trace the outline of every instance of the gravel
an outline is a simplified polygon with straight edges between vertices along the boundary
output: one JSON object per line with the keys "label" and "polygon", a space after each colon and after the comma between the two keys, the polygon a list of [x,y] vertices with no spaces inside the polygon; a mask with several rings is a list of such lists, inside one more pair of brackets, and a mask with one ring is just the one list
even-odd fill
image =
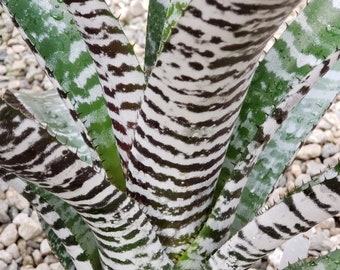
{"label": "gravel", "polygon": [[[36,212],[32,209],[29,203],[14,190],[0,183],[0,270],[34,269],[43,270],[62,270],[63,268],[52,252],[48,242],[45,238]],[[277,198],[298,186],[309,181],[311,177],[325,171],[328,167],[336,165],[340,157],[340,95],[308,138],[298,154],[296,159],[286,171],[285,178],[281,185],[277,188],[269,198],[269,202],[273,202]],[[5,13],[0,9],[0,93],[8,89],[35,92],[51,89],[51,83],[39,67],[36,60]],[[109,0],[114,14],[119,17],[127,36],[133,45],[141,64],[143,57],[145,45],[144,40],[146,29],[146,11],[148,4],[147,0]],[[316,226],[303,235],[309,239],[306,243],[306,256],[315,257],[326,254],[340,247],[340,221],[338,217],[329,219]],[[282,246],[254,266],[257,269],[273,270],[282,268],[282,258],[286,247]],[[301,247],[306,238],[296,239]],[[295,242],[290,242],[286,245],[295,245]]]}

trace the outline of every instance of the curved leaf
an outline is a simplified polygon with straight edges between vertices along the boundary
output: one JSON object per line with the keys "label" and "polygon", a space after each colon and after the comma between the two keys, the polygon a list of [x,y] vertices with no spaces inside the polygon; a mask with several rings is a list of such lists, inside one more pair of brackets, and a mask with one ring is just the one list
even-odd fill
{"label": "curved leaf", "polygon": [[90,166],[81,160],[42,129],[32,120],[23,118],[15,111],[1,101],[0,106],[0,137],[4,139],[0,141],[0,166],[10,172],[45,189],[62,199],[76,209],[93,232],[98,245],[101,262],[104,269],[121,269],[122,267],[139,268],[147,267],[151,268],[166,267],[171,264],[163,251],[155,230],[148,221],[146,216],[142,213],[137,204],[108,182],[105,173],[102,169]]}
{"label": "curved leaf", "polygon": [[[20,0],[16,1],[2,0],[0,2],[9,12],[14,22],[22,31],[26,41],[38,59],[40,64],[47,72],[55,86],[60,92],[72,114],[74,118],[76,114],[73,110],[73,106],[87,130],[91,140],[91,144],[95,147],[102,161],[102,164],[106,171],[109,177],[117,187],[123,190],[125,187],[125,181],[121,167],[120,160],[115,144],[115,140],[112,130],[112,126],[97,74],[91,57],[88,52],[79,32],[76,28],[72,18],[68,13],[66,6],[60,0]],[[77,123],[79,128],[81,123]]]}
{"label": "curved leaf", "polygon": [[336,172],[331,170],[325,174],[325,179],[319,179],[323,182],[319,184],[316,180],[313,185],[301,189],[293,194],[288,196],[280,203],[273,206],[259,215],[229,240],[219,249],[215,253],[209,260],[209,264],[212,269],[247,269],[253,263],[289,239],[296,235],[309,229],[316,224],[339,213],[340,209],[340,175]]}

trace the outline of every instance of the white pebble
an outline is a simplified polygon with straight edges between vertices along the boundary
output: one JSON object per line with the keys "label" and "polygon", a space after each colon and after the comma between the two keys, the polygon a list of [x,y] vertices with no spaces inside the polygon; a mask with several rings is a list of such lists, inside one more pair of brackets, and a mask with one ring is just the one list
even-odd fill
{"label": "white pebble", "polygon": [[21,237],[26,240],[30,240],[39,235],[43,232],[40,223],[38,223],[32,219],[30,218],[28,218],[25,222],[20,225],[18,229],[18,232]]}
{"label": "white pebble", "polygon": [[321,155],[321,146],[317,144],[314,143],[312,144],[303,145],[297,154],[296,158],[297,157],[299,159],[308,160],[314,158],[315,158]]}
{"label": "white pebble", "polygon": [[48,264],[44,263],[39,264],[36,268],[36,270],[50,270],[50,266],[49,268]]}
{"label": "white pebble", "polygon": [[9,205],[15,206],[18,210],[22,210],[29,207],[29,202],[17,192],[13,189],[14,188],[9,187],[6,193],[6,195]]}
{"label": "white pebble", "polygon": [[10,264],[13,258],[11,254],[5,250],[0,250],[0,260],[4,261],[5,263]]}
{"label": "white pebble", "polygon": [[51,253],[52,251],[48,242],[47,239],[45,239],[41,242],[40,247],[40,251],[43,256],[44,256]]}
{"label": "white pebble", "polygon": [[18,234],[17,229],[15,225],[15,224],[10,223],[12,224],[8,224],[2,232],[1,231],[0,238],[0,244],[1,242],[4,246],[8,246],[14,243],[15,243],[18,238]]}
{"label": "white pebble", "polygon": [[10,253],[14,259],[18,259],[20,256],[19,250],[16,244],[14,243],[13,243],[7,247],[6,251]]}

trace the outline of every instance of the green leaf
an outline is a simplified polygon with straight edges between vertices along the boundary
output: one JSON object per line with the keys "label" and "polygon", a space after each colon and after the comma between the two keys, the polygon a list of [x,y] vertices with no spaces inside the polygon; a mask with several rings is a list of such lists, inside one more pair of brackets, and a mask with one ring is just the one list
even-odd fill
{"label": "green leaf", "polygon": [[145,58],[144,69],[148,77],[151,72],[157,57],[157,53],[159,48],[163,29],[166,18],[167,9],[170,4],[171,0],[162,1],[158,0],[150,0],[149,3],[147,25],[146,43],[145,52]]}
{"label": "green leaf", "polygon": [[324,270],[338,270],[340,266],[340,249],[338,249],[316,259],[306,259],[293,264],[283,269],[288,270]]}
{"label": "green leaf", "polygon": [[44,232],[53,251],[53,252],[59,260],[62,265],[63,265],[64,269],[70,270],[74,270],[76,269],[73,263],[69,253],[66,251],[65,247],[62,243],[58,237],[54,232],[49,224],[48,224],[42,219],[41,218],[40,222],[43,228]]}
{"label": "green leaf", "polygon": [[250,221],[254,215],[261,207],[283,172],[293,160],[297,150],[301,147],[301,143],[316,124],[339,92],[340,60],[333,67],[333,69],[328,73],[312,88],[310,92],[291,114],[288,119],[284,122],[271,141],[261,155],[257,163],[250,174],[248,181],[243,191],[240,202],[238,205],[235,220],[230,231],[232,235]]}
{"label": "green leaf", "polygon": [[[97,270],[101,269],[98,250],[96,241],[93,235],[88,226],[77,212],[69,205],[54,195],[44,190],[33,184],[29,184],[29,187],[33,194],[30,191],[29,195],[34,196],[38,195],[41,199],[54,209],[54,210],[59,216],[65,227],[69,229],[72,233],[80,246],[84,251],[84,253],[78,255],[76,259],[79,261],[85,261],[90,260],[92,266],[94,270],[97,269]],[[46,211],[46,205],[40,212]],[[45,224],[50,227],[47,223]],[[45,212],[41,214],[46,214]]]}
{"label": "green leaf", "polygon": [[109,177],[117,187],[123,190],[125,187],[125,182],[119,156],[116,147],[110,118],[108,114],[106,105],[92,59],[88,52],[84,42],[65,6],[60,0],[45,0],[41,1],[33,0],[20,0],[16,1],[2,0],[1,4],[8,8],[9,13],[13,16],[14,21],[23,31],[27,36],[26,40],[33,51],[41,56],[38,59],[41,65],[46,68],[49,75],[55,77],[52,80],[59,91],[60,86],[67,96],[87,130],[92,142],[100,157],[103,165]]}

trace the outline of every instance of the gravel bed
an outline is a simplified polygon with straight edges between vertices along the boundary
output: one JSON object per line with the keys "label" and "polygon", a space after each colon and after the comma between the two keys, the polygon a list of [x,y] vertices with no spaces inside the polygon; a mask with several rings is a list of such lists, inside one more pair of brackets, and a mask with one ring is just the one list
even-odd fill
{"label": "gravel bed", "polygon": [[[41,228],[37,214],[31,207],[27,201],[11,188],[0,184],[0,270],[34,269],[43,270],[62,270],[63,268],[52,252]],[[289,191],[309,180],[311,176],[316,175],[337,163],[340,157],[340,95],[313,131],[298,154],[296,159],[287,171],[284,179],[270,197],[268,201],[274,201]],[[31,53],[18,32],[4,12],[0,9],[0,93],[8,89],[35,92],[51,89],[51,83],[39,67],[35,58]],[[145,11],[148,5],[148,0],[107,0],[111,5],[114,14],[120,18],[126,34],[134,46],[135,51],[141,63],[143,58],[145,43],[146,15]],[[308,256],[313,257],[326,254],[340,247],[340,218],[326,220],[313,228],[305,234],[310,240]],[[254,266],[254,269],[264,269],[268,270],[279,269],[284,246],[277,249],[266,258]]]}

